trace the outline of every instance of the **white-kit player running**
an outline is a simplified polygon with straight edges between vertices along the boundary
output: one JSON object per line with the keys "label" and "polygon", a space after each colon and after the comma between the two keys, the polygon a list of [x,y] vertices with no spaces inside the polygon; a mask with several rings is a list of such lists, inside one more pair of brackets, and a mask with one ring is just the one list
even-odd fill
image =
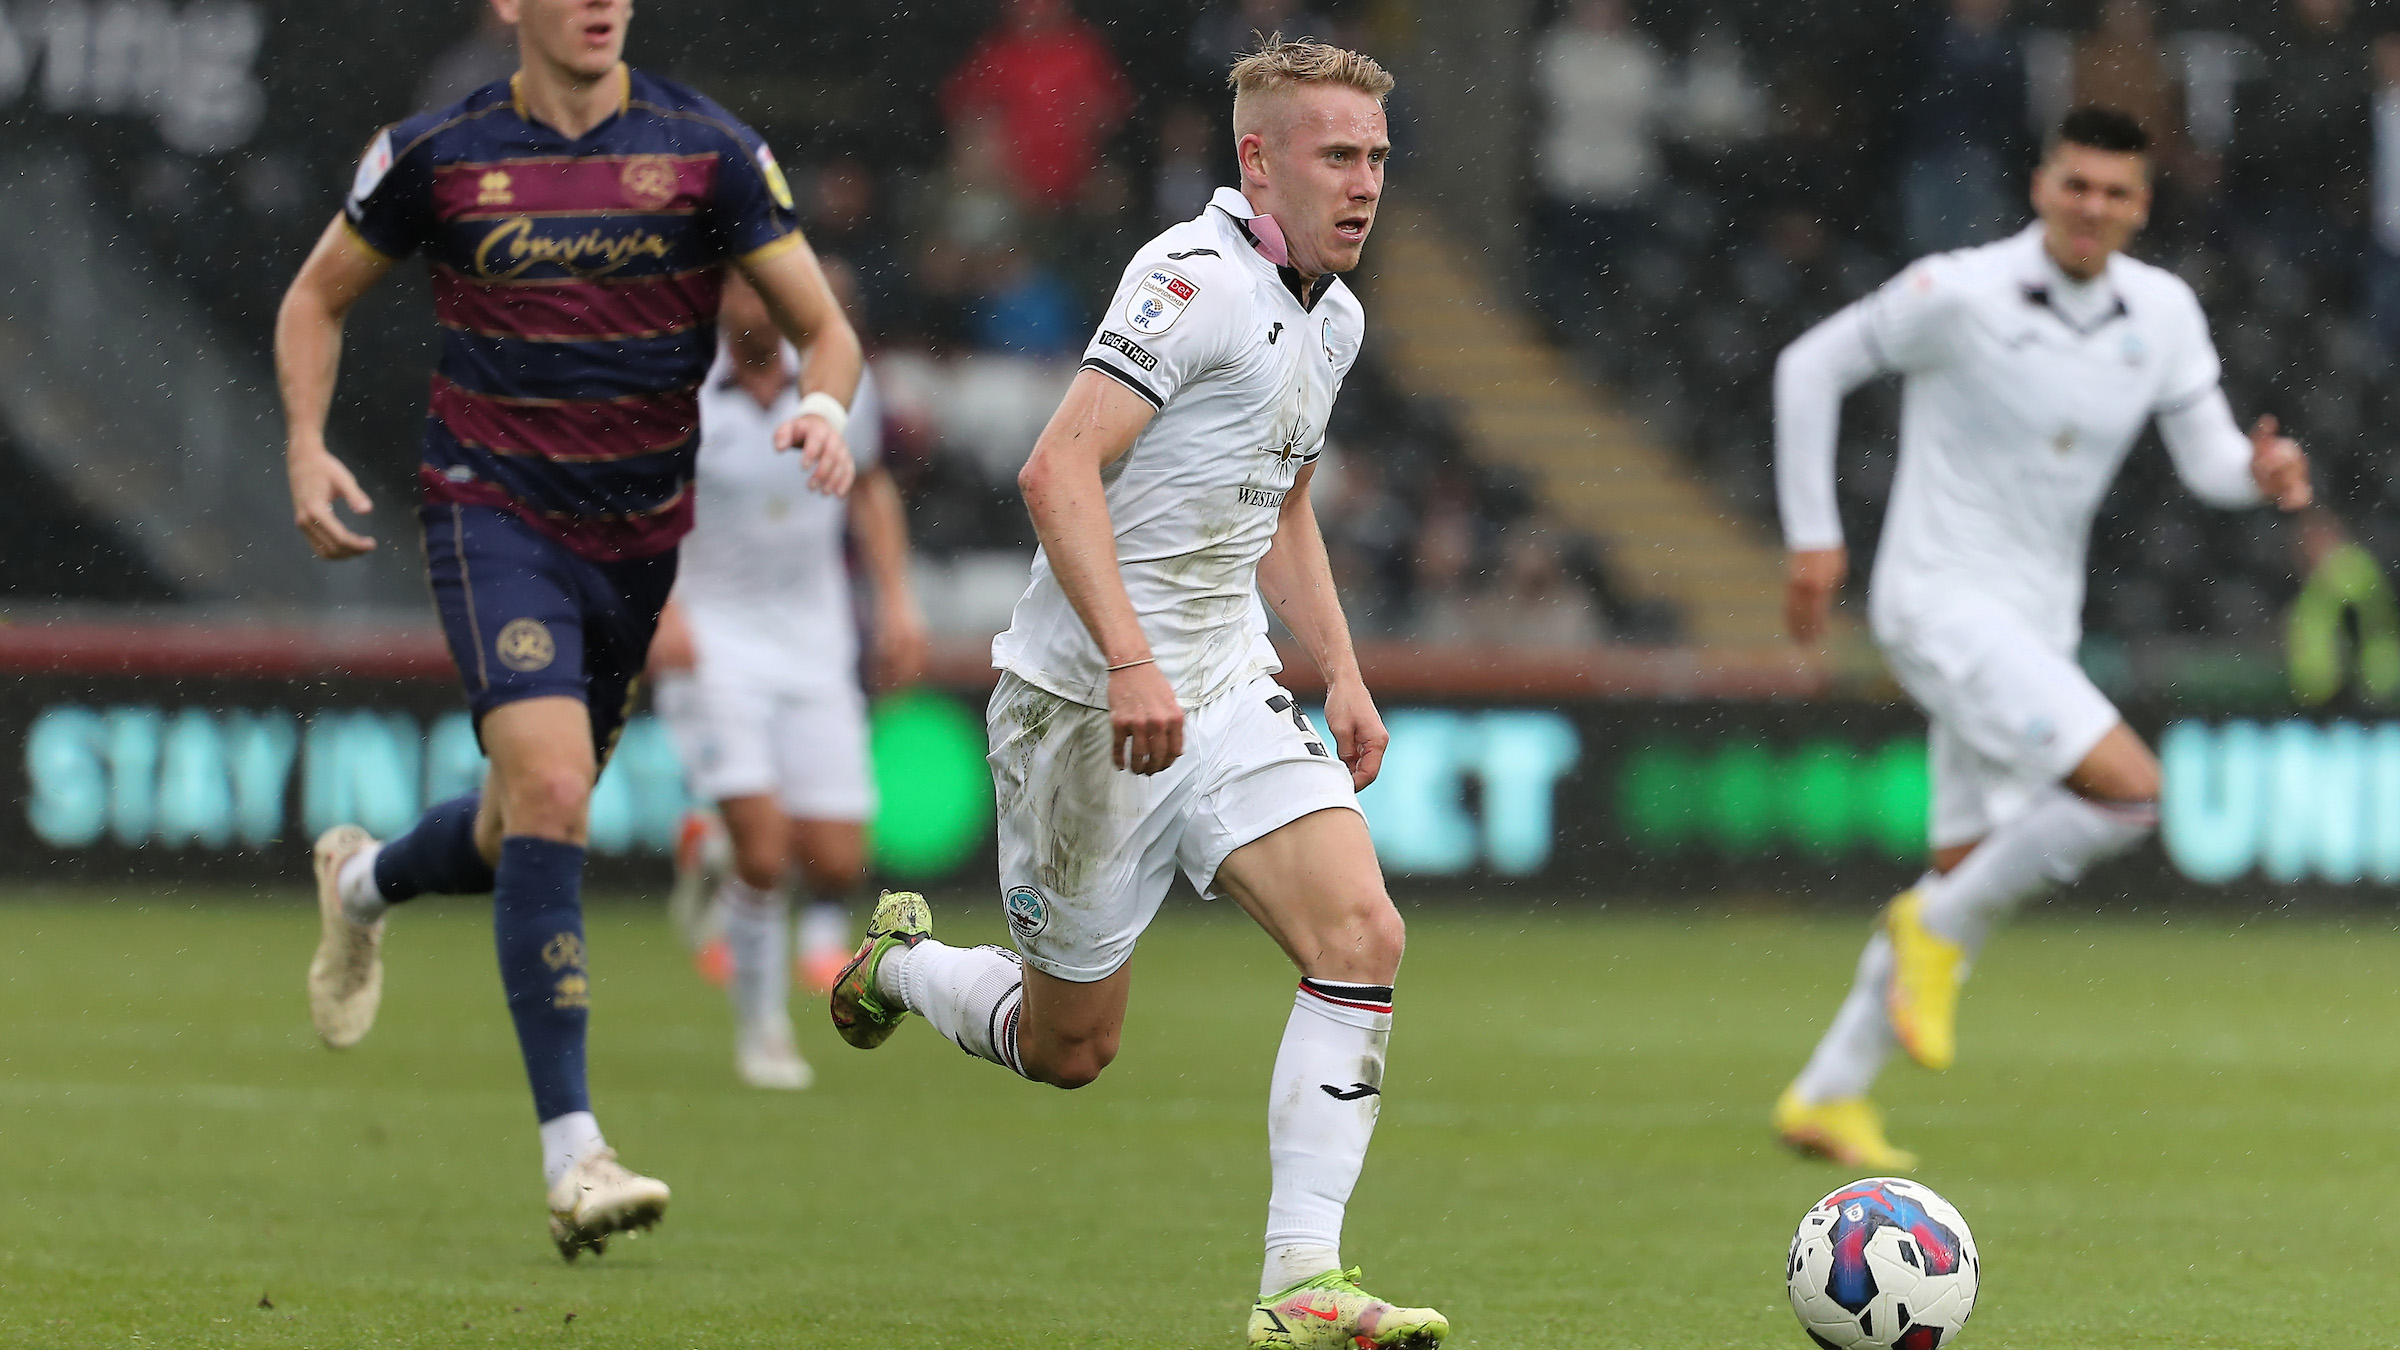
{"label": "white-kit player running", "polygon": [[[1386,891],[1354,790],[1374,780],[1388,736],[1362,680],[1307,492],[1332,403],[1363,339],[1363,312],[1336,275],[1356,266],[1381,196],[1390,77],[1370,58],[1319,43],[1268,40],[1231,72],[1241,190],[1221,189],[1198,218],[1165,231],[1135,256],[1074,381],[1019,478],[1041,544],[1029,589],[993,650],[1002,674],[988,711],[1004,906],[1023,960],[1000,948],[957,949],[934,941],[920,897],[888,896],[831,998],[834,1023],[851,1045],[874,1047],[912,1010],[964,1049],[1035,1081],[1072,1089],[1093,1081],[1117,1054],[1134,948],[1179,868],[1203,894],[1231,897],[1278,941],[1303,974],[1273,1073],[1268,1122],[1272,1178],[1264,1271],[1248,1327],[1251,1346],[1434,1346],[1448,1326],[1432,1309],[1397,1307],[1363,1292],[1338,1255],[1342,1220],[1376,1121],[1404,926]],[[1337,759],[1276,682],[1261,593],[1324,672]]]}
{"label": "white-kit player running", "polygon": [[2219,361],[2196,297],[2178,277],[2119,252],[2146,221],[2151,192],[2146,133],[2124,114],[2084,107],[2066,115],[2032,180],[2036,225],[1994,244],[1928,257],[1807,333],[1781,354],[1775,384],[1777,484],[1790,561],[1786,619],[1796,640],[1816,638],[1847,569],[1834,483],[1840,399],[1879,374],[1904,376],[1899,463],[1869,593],[1869,622],[1894,674],[1930,721],[1932,871],[1886,907],[1832,1027],[1772,1113],[1782,1139],[1861,1169],[1907,1170],[1915,1158],[1889,1145],[1868,1092],[1895,1039],[1920,1065],[1941,1070],[1953,1060],[1958,987],[1993,925],[2023,901],[2137,845],[2155,827],[2161,774],[2153,755],[2077,665],[2089,527],[2116,472],[2143,427],[2154,419],[2181,478],[2204,501],[2231,508],[2271,500],[2290,511],[2309,502],[2306,459],[2267,417],[2245,438],[2219,389]]}
{"label": "white-kit player running", "polygon": [[787,1005],[791,957],[786,869],[794,870],[813,896],[802,946],[847,954],[850,896],[865,883],[867,823],[875,807],[846,533],[853,538],[876,600],[875,655],[882,677],[897,684],[914,680],[924,661],[927,630],[909,581],[906,521],[892,476],[879,465],[880,412],[871,374],[863,374],[851,406],[850,445],[858,476],[846,501],[814,492],[791,456],[774,449],[773,435],[800,400],[798,357],[774,326],[758,292],[729,269],[719,319],[720,353],[701,390],[694,529],[684,542],[675,588],[651,651],[657,708],[675,742],[694,795],[717,804],[731,848],[714,887],[712,928],[720,928],[729,961],[738,1075],[756,1088],[801,1089],[813,1079],[793,1033]]}

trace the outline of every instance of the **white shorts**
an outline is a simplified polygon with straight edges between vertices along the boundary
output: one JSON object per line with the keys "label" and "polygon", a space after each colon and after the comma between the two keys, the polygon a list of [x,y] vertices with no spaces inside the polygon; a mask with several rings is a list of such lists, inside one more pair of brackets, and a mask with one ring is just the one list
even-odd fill
{"label": "white shorts", "polygon": [[1183,755],[1165,772],[1145,777],[1113,766],[1109,711],[1063,699],[1004,671],[987,714],[998,815],[999,880],[1012,933],[1028,964],[1058,978],[1084,983],[1103,979],[1124,965],[1161,904],[1177,868],[1206,896],[1220,866],[1231,852],[1317,810],[1358,807],[1348,770],[1276,681],[1262,675],[1186,713]]}
{"label": "white shorts", "polygon": [[2078,765],[2122,717],[2071,656],[2044,642],[2022,619],[1998,606],[1968,602],[1930,619],[1896,618],[1879,626],[1877,636],[1895,677],[1928,716],[1931,781],[1930,842],[1935,849],[1978,841],[2012,820]]}
{"label": "white shorts", "polygon": [[660,678],[653,703],[676,746],[693,795],[709,802],[772,794],[781,810],[792,819],[863,822],[872,818],[876,804],[871,775],[865,699],[855,685],[847,683],[796,689],[714,672]]}

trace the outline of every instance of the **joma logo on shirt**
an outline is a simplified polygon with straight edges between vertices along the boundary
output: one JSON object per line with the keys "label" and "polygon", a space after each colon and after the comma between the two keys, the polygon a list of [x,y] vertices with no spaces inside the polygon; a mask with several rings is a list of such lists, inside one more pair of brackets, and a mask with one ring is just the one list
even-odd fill
{"label": "joma logo on shirt", "polygon": [[518,216],[501,223],[482,240],[474,253],[475,270],[485,277],[498,280],[511,279],[542,263],[555,264],[583,279],[607,275],[639,257],[666,259],[672,246],[665,236],[643,228],[612,234],[594,228],[579,235],[560,237],[538,235],[531,217]]}

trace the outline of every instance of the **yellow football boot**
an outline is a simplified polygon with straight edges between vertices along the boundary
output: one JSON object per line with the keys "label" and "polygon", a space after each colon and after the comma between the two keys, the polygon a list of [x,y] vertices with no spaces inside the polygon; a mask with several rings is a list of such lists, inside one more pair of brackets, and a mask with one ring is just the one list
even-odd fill
{"label": "yellow football boot", "polygon": [[1779,1138],[1788,1146],[1863,1171],[1887,1174],[1907,1173],[1918,1166],[1917,1155],[1891,1145],[1885,1137],[1880,1109],[1867,1097],[1852,1097],[1811,1105],[1800,1100],[1796,1084],[1785,1090],[1774,1107],[1772,1124]]}
{"label": "yellow football boot", "polygon": [[1922,923],[1923,891],[1913,888],[1898,895],[1885,909],[1881,922],[1892,945],[1894,964],[1886,995],[1887,1013],[1898,1041],[1911,1058],[1926,1069],[1941,1071],[1954,1063],[1956,1043],[1956,1011],[1966,960],[1962,946],[1932,933]]}
{"label": "yellow football boot", "polygon": [[1355,1268],[1328,1272],[1254,1303],[1247,1328],[1250,1350],[1435,1350],[1449,1333],[1449,1322],[1435,1309],[1398,1307],[1360,1289],[1361,1271]]}

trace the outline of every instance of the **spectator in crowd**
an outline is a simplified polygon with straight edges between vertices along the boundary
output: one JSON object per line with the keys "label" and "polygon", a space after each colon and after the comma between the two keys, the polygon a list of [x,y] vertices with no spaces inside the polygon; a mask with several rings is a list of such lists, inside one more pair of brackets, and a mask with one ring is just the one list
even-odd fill
{"label": "spectator in crowd", "polygon": [[1820,215],[1849,217],[1873,192],[1868,157],[1861,151],[1865,136],[1848,120],[1858,115],[1829,87],[1823,73],[1810,61],[1786,58],[1774,77],[1765,137],[1755,149],[1752,194],[1758,200],[1776,199],[1814,208]]}
{"label": "spectator in crowd", "polygon": [[1205,208],[1225,169],[1211,155],[1218,145],[1216,130],[1207,116],[1193,103],[1179,102],[1169,107],[1160,121],[1159,145],[1152,177],[1152,200],[1156,222],[1161,227],[1192,219]]}
{"label": "spectator in crowd", "polygon": [[2009,0],[1950,0],[1944,10],[1914,33],[1904,58],[1903,93],[1897,120],[1904,236],[1909,253],[1919,255],[1993,241],[2012,228],[2025,214],[2022,171],[2030,162],[2026,72],[2019,32],[2009,21]]}
{"label": "spectator in crowd", "polygon": [[2078,41],[2074,54],[2071,105],[2110,108],[2130,115],[2149,133],[2156,188],[2153,224],[2172,227],[2215,188],[2216,166],[2194,147],[2189,135],[2185,85],[2156,29],[2156,10],[2152,0],[2105,0],[2098,27]]}
{"label": "spectator in crowd", "polygon": [[975,268],[981,279],[976,288],[968,336],[975,347],[1041,356],[1063,356],[1081,348],[1088,337],[1082,308],[1072,287],[1021,248],[988,250]]}
{"label": "spectator in crowd", "polygon": [[2368,321],[2388,356],[2400,357],[2400,33],[2383,33],[2374,38],[2372,50],[2377,87],[2372,104],[2372,218],[2364,255],[2363,295]]}
{"label": "spectator in crowd", "polygon": [[414,107],[421,111],[442,108],[491,83],[512,76],[520,65],[514,24],[502,21],[488,3],[477,0],[478,20],[475,29],[436,57],[419,87]]}
{"label": "spectator in crowd", "polygon": [[1475,523],[1466,511],[1448,499],[1431,504],[1417,525],[1411,595],[1412,635],[1422,642],[1438,644],[1470,642],[1476,638],[1475,570],[1477,546]]}
{"label": "spectator in crowd", "polygon": [[1237,0],[1233,3],[1218,3],[1203,11],[1189,33],[1188,60],[1197,92],[1220,101],[1228,74],[1239,55],[1254,48],[1256,34],[1281,35],[1289,39],[1309,37],[1332,42],[1338,36],[1331,21],[1298,0]]}
{"label": "spectator in crowd", "polygon": [[1738,35],[1725,23],[1709,23],[1695,35],[1681,71],[1674,96],[1673,130],[1680,139],[1704,150],[1721,150],[1758,139],[1766,129],[1765,93],[1751,77]]}
{"label": "spectator in crowd", "polygon": [[1389,487],[1389,477],[1379,455],[1346,453],[1341,446],[1330,444],[1311,483],[1336,580],[1353,629],[1361,637],[1389,637],[1403,626],[1406,584],[1416,524],[1409,506]]}
{"label": "spectator in crowd", "polygon": [[1622,256],[1637,244],[1649,219],[1651,194],[1661,171],[1656,131],[1665,87],[1665,67],[1655,44],[1632,27],[1625,0],[1572,0],[1565,14],[1540,39],[1535,56],[1535,90],[1546,114],[1535,165],[1542,195],[1538,221],[1538,297],[1561,323],[1581,328],[1615,283],[1612,274]]}
{"label": "spectator in crowd", "polygon": [[[2227,188],[2250,239],[2288,262],[2323,271],[2350,253],[2344,241],[2363,222],[2365,171],[2372,153],[2370,64],[2366,43],[2350,30],[2350,0],[2291,0],[2276,31],[2265,40],[2261,73],[2236,88],[2233,139],[2227,158]],[[2318,290],[2329,290],[2329,277],[2314,278]]]}
{"label": "spectator in crowd", "polygon": [[863,162],[851,156],[836,156],[817,167],[806,208],[805,232],[821,258],[840,258],[856,278],[857,302],[848,308],[863,336],[878,337],[914,327],[905,272],[889,241],[889,233],[879,218],[879,193],[876,179]]}
{"label": "spectator in crowd", "polygon": [[2163,168],[2173,165],[2187,150],[2183,90],[2156,29],[2155,7],[2150,0],[2107,0],[2101,9],[2099,26],[2076,42],[2070,105],[2110,108],[2130,115],[2150,134],[2152,160]]}
{"label": "spectator in crowd", "polygon": [[1530,525],[1510,529],[1502,544],[1503,563],[1498,586],[1475,607],[1477,640],[1497,646],[1554,647],[1588,646],[1605,640],[1603,619],[1591,594],[1568,574],[1562,555],[1550,537]]}
{"label": "spectator in crowd", "polygon": [[1131,112],[1132,94],[1113,53],[1095,28],[1074,14],[1065,0],[1008,0],[1003,20],[985,36],[943,86],[940,100],[947,122],[954,130],[981,117],[996,122],[1011,184],[1020,202],[1043,212],[1061,212],[1073,207],[1105,144]]}

